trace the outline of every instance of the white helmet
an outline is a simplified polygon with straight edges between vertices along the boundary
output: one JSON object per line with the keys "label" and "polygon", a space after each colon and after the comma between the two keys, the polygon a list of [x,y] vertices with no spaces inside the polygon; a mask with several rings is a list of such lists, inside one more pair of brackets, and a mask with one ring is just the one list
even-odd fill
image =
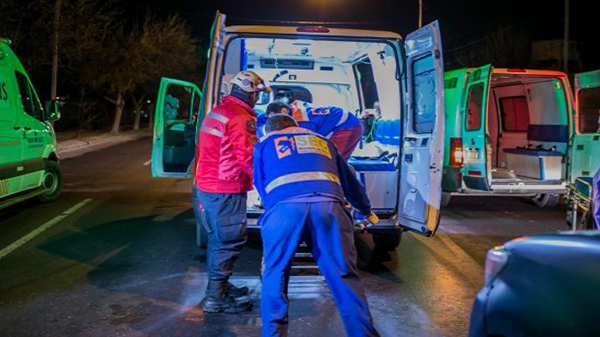
{"label": "white helmet", "polygon": [[270,92],[270,88],[266,86],[263,79],[253,71],[239,71],[230,82],[232,86],[235,85],[239,86],[243,91],[250,93],[261,91]]}

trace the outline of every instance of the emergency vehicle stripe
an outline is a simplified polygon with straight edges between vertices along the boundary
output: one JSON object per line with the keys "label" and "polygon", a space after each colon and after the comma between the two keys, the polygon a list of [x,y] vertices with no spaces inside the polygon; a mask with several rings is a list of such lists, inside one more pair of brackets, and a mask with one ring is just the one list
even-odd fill
{"label": "emergency vehicle stripe", "polygon": [[269,183],[265,189],[267,193],[278,187],[288,184],[292,183],[310,181],[318,180],[325,181],[330,181],[341,185],[340,181],[337,175],[332,173],[324,172],[301,172],[299,173],[294,173],[282,176],[277,178]]}
{"label": "emergency vehicle stripe", "polygon": [[202,125],[204,126],[201,126],[200,131],[203,132],[219,137],[223,137],[224,136],[223,132],[220,131],[211,127],[206,126]]}
{"label": "emergency vehicle stripe", "polygon": [[337,126],[339,126],[348,120],[349,116],[349,112],[345,110],[343,110],[343,114],[341,119],[340,120],[336,125]]}
{"label": "emergency vehicle stripe", "polygon": [[226,123],[229,121],[229,118],[226,117],[220,114],[219,114],[212,112],[208,114],[207,117],[210,118],[220,121],[220,122],[225,124]]}

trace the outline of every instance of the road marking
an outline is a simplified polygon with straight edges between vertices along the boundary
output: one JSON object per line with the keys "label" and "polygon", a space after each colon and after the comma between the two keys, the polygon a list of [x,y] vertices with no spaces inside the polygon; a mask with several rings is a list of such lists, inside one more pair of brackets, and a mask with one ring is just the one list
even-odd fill
{"label": "road marking", "polygon": [[93,200],[91,199],[86,199],[72,207],[34,230],[0,251],[0,260],[6,256],[19,248],[28,242],[54,225],[76,212],[87,204]]}
{"label": "road marking", "polygon": [[148,166],[152,161],[152,159],[149,160],[142,165],[144,166]]}

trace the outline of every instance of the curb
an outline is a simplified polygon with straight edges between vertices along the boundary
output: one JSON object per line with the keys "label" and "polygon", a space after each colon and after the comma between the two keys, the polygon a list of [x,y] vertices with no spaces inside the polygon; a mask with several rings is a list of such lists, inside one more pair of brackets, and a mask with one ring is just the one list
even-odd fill
{"label": "curb", "polygon": [[147,129],[135,131],[113,135],[109,133],[91,136],[87,138],[73,139],[61,142],[58,143],[58,154],[61,160],[76,157],[91,152],[99,150],[116,145],[132,141],[151,136],[151,130]]}

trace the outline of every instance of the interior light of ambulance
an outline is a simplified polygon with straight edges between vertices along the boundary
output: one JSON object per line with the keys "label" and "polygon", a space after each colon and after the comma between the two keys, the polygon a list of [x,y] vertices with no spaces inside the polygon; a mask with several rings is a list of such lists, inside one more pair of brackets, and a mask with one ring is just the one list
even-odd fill
{"label": "interior light of ambulance", "polygon": [[462,165],[464,161],[463,154],[462,139],[460,138],[451,138],[451,146],[450,157],[451,155],[450,162],[455,166],[462,166]]}
{"label": "interior light of ambulance", "polygon": [[299,27],[297,28],[297,32],[314,33],[328,33],[331,31],[327,28],[322,26],[302,26],[304,27]]}

